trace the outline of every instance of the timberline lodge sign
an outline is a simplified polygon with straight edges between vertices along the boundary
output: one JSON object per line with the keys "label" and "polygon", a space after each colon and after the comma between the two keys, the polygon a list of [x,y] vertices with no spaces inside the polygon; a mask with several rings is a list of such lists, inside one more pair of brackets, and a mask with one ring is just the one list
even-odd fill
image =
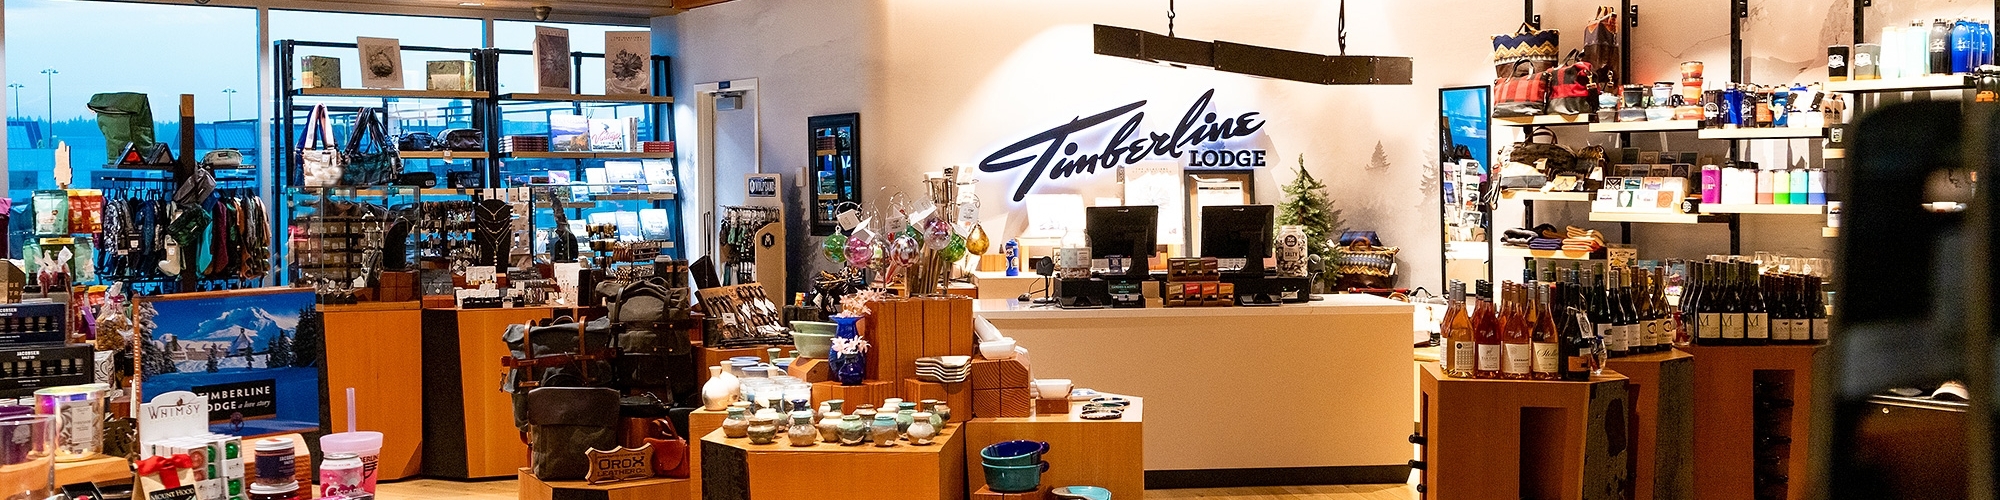
{"label": "timberline lodge sign", "polygon": [[[1219,118],[1216,112],[1208,111],[1215,89],[1209,89],[1194,102],[1170,132],[1140,132],[1146,113],[1140,110],[1149,102],[1144,99],[1089,116],[1074,118],[1069,122],[1025,138],[999,149],[980,162],[981,172],[996,173],[1028,166],[1011,198],[1021,202],[1040,179],[1059,180],[1078,175],[1112,171],[1147,159],[1164,157],[1181,158],[1186,154],[1188,167],[1219,167],[1250,168],[1266,166],[1264,149],[1225,149],[1222,142],[1255,134],[1266,125],[1259,112],[1245,112],[1233,118]],[[1071,137],[1122,117],[1126,120],[1092,152]]]}

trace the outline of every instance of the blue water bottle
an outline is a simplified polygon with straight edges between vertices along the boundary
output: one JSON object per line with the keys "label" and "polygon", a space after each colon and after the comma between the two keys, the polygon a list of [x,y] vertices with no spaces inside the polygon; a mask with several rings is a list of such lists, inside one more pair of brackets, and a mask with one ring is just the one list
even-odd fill
{"label": "blue water bottle", "polygon": [[1953,21],[1950,37],[1951,49],[1951,63],[1952,73],[1957,74],[1968,73],[1973,52],[1973,42],[1972,31],[1965,19],[1961,18]]}
{"label": "blue water bottle", "polygon": [[1744,123],[1743,102],[1744,93],[1741,87],[1735,83],[1729,83],[1723,92],[1723,100],[1725,119],[1725,128],[1734,128],[1739,127]]}

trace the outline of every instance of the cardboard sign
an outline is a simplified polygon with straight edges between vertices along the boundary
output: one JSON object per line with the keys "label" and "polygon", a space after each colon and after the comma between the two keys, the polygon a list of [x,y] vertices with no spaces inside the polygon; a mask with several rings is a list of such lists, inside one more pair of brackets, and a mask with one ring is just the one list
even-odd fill
{"label": "cardboard sign", "polygon": [[590,449],[586,452],[589,463],[589,468],[586,475],[586,483],[597,484],[630,480],[647,479],[653,477],[653,460],[652,445],[649,443],[636,448],[619,447],[609,451]]}

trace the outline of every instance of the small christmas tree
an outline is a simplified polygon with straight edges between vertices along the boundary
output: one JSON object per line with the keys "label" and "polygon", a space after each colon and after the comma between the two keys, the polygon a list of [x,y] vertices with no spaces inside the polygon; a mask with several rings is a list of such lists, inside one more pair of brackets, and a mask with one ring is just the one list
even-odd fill
{"label": "small christmas tree", "polygon": [[1277,222],[1282,225],[1302,225],[1307,236],[1309,254],[1320,257],[1327,266],[1319,281],[1328,285],[1332,284],[1338,277],[1331,264],[1337,252],[1333,241],[1345,228],[1341,210],[1335,209],[1324,183],[1311,176],[1305,167],[1303,156],[1301,154],[1295,180],[1283,187],[1285,201],[1278,207]]}

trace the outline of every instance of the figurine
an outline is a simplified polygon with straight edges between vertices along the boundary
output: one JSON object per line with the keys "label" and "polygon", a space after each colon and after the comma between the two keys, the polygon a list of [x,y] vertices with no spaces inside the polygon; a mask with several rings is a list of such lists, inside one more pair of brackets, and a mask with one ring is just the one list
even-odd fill
{"label": "figurine", "polygon": [[1007,263],[1005,275],[1009,277],[1019,276],[1019,246],[1016,239],[1009,239],[1003,246],[1003,253]]}

